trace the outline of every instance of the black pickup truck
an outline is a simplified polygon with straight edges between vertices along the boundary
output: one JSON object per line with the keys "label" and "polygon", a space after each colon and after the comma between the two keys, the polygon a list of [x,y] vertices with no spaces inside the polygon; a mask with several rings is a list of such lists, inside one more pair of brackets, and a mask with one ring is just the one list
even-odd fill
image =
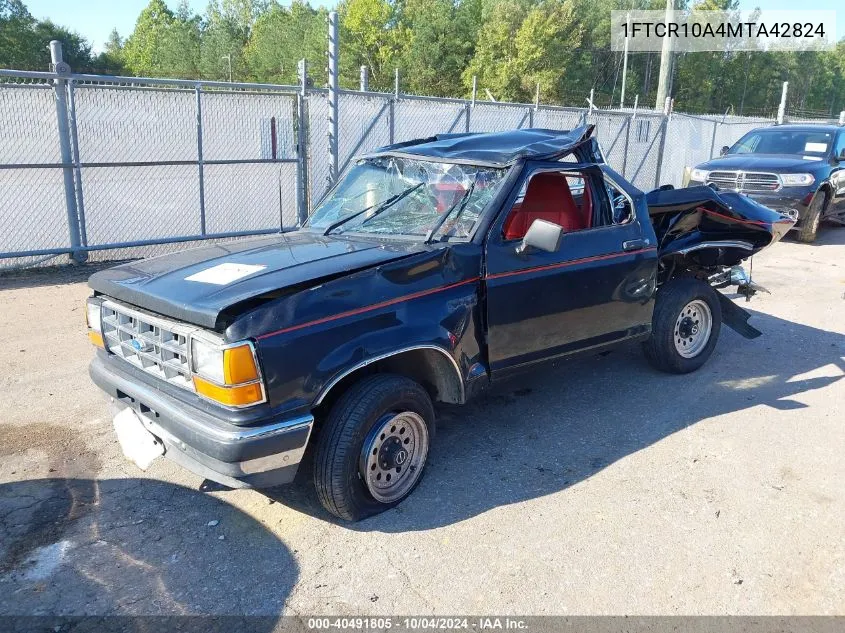
{"label": "black pickup truck", "polygon": [[722,148],[720,157],[696,166],[691,172],[689,186],[711,185],[719,189],[743,192],[766,206],[796,220],[795,228],[799,241],[810,242],[815,240],[819,226],[822,221],[845,225],[845,127],[832,125],[799,125],[795,124],[755,129],[741,137],[733,146]]}
{"label": "black pickup truck", "polygon": [[755,287],[738,263],[781,238],[794,222],[738,193],[719,193],[709,187],[639,191],[606,165],[589,126],[566,132],[534,129],[492,134],[444,135],[387,147],[358,160],[298,231],[188,250],[99,272],[89,279],[94,292],[87,305],[89,336],[98,349],[90,367],[91,377],[117,404],[115,428],[125,454],[143,468],[162,453],[204,477],[231,487],[268,487],[292,481],[307,447],[314,451],[314,482],[324,507],[340,518],[355,520],[391,507],[408,495],[420,479],[435,429],[434,402],[463,403],[508,374],[543,361],[632,341],[642,341],[647,358],[660,370],[681,373],[697,370],[711,354],[723,322],[749,338],[761,334],[747,323],[749,314],[715,289],[735,285],[749,298]]}

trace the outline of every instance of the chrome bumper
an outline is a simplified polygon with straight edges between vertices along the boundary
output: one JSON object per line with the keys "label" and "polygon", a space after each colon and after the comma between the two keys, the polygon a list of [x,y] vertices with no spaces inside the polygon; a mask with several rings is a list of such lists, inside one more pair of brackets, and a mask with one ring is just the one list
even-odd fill
{"label": "chrome bumper", "polygon": [[147,429],[162,441],[165,447],[165,456],[201,476],[226,486],[236,488],[265,488],[288,483],[293,480],[308,443],[315,419],[310,414],[284,419],[264,420],[249,426],[240,426],[179,401],[150,386],[133,375],[134,368],[118,366],[105,360],[98,354],[91,363],[89,370],[93,381],[111,397],[114,407],[118,409],[130,407],[136,411]]}

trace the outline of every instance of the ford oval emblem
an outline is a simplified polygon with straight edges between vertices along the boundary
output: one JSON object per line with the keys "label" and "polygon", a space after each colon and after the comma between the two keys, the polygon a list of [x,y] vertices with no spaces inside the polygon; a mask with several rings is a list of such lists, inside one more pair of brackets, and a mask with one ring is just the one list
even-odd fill
{"label": "ford oval emblem", "polygon": [[133,348],[137,351],[142,352],[150,351],[153,347],[145,341],[133,338],[130,343]]}

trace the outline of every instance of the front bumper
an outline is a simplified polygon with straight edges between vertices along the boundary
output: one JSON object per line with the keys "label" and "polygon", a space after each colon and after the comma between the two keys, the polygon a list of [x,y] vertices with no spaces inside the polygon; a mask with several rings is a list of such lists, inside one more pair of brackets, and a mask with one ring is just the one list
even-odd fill
{"label": "front bumper", "polygon": [[131,407],[140,415],[147,429],[162,441],[165,447],[165,456],[201,476],[229,487],[238,488],[265,488],[288,483],[293,480],[307,445],[315,420],[310,414],[291,418],[262,420],[249,426],[240,426],[180,401],[133,377],[130,367],[124,368],[106,361],[98,353],[88,368],[92,380],[112,398],[119,407]]}

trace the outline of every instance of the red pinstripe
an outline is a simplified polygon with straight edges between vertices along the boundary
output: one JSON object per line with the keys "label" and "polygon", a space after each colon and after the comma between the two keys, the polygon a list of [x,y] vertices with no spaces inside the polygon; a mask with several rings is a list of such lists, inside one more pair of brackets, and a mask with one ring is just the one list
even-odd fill
{"label": "red pinstripe", "polygon": [[320,324],[382,308],[399,303],[430,295],[464,285],[479,281],[481,277],[476,277],[448,285],[421,291],[400,297],[363,307],[350,310],[344,312],[269,332],[256,337],[258,340]]}
{"label": "red pinstripe", "polygon": [[791,222],[791,220],[785,219],[777,220],[770,222],[736,218],[713,211],[699,207],[700,210],[709,215],[716,216],[725,219],[733,221],[738,223],[762,226],[779,223]]}
{"label": "red pinstripe", "polygon": [[656,251],[657,247],[650,247],[634,251],[613,253],[609,254],[582,258],[559,263],[522,269],[491,274],[487,275],[486,279],[494,279],[533,272],[564,267],[572,266],[585,263],[635,255],[640,253]]}

